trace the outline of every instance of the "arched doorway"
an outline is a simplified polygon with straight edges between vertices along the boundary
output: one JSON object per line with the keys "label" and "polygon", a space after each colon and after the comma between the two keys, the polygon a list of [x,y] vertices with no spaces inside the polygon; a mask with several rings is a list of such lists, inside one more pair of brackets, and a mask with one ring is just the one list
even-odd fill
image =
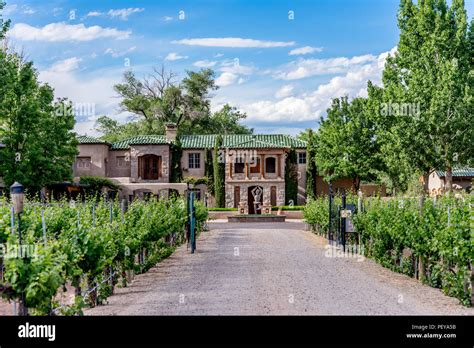
{"label": "arched doorway", "polygon": [[261,210],[263,201],[263,188],[260,186],[250,186],[248,189],[248,202],[249,214],[261,214]]}
{"label": "arched doorway", "polygon": [[161,156],[158,156],[150,154],[148,155],[143,155],[138,158],[139,176],[141,179],[148,180],[158,180],[162,175],[162,161]]}

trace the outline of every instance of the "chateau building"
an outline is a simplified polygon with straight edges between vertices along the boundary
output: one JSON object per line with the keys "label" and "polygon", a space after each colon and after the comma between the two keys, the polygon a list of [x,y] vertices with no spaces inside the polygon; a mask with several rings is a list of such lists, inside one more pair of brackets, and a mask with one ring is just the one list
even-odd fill
{"label": "chateau building", "polygon": [[[305,204],[306,158],[306,143],[289,135],[273,134],[258,134],[256,135],[222,135],[223,143],[219,151],[219,162],[225,162],[225,207],[238,207],[246,204],[249,213],[255,213],[252,192],[257,192],[260,203],[275,206],[289,204],[285,197],[285,163],[288,152],[293,148],[297,152],[298,174],[298,201],[293,204]],[[75,177],[88,176],[97,176],[109,178],[120,186],[120,196],[130,199],[148,193],[159,195],[167,195],[169,189],[183,190],[183,184],[170,182],[172,162],[172,144],[177,141],[176,125],[171,124],[166,126],[166,134],[139,136],[113,143],[108,143],[89,136],[78,136],[79,150],[73,169]],[[206,156],[216,143],[217,135],[181,135],[179,139],[182,150],[181,162],[180,164],[184,179],[195,178],[197,183],[193,189],[199,199],[206,199],[209,204],[213,205],[213,199],[208,193],[207,184],[199,184],[199,179],[205,177],[205,166]]]}

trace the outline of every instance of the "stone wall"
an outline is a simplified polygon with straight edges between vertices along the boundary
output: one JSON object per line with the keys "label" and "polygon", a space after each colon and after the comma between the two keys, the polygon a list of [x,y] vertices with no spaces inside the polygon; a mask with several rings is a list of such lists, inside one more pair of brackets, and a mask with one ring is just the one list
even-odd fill
{"label": "stone wall", "polygon": [[254,186],[261,186],[263,189],[263,201],[264,205],[266,202],[270,203],[271,199],[271,187],[276,185],[277,201],[277,205],[280,206],[285,204],[285,185],[284,181],[266,181],[264,182],[260,181],[238,182],[226,183],[226,194],[225,192],[226,207],[230,208],[234,207],[234,188],[238,186],[240,187],[240,201],[248,203],[248,191],[249,187]]}
{"label": "stone wall", "polygon": [[[130,148],[130,155],[131,177],[132,182],[143,183],[147,182],[154,183],[165,183],[169,182],[169,176],[170,156],[169,145],[132,145]],[[139,178],[138,167],[138,157],[149,154],[159,156],[161,156],[162,162],[162,176],[157,180],[145,180]]]}

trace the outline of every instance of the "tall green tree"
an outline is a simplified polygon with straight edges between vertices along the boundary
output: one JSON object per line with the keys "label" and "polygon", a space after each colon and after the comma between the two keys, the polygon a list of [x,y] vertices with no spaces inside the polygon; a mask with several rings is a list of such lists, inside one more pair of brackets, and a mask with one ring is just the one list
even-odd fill
{"label": "tall green tree", "polygon": [[215,191],[214,182],[214,168],[213,159],[212,155],[213,151],[212,149],[206,149],[205,156],[205,176],[207,179],[207,186],[209,194],[214,195],[214,189]]}
{"label": "tall green tree", "polygon": [[291,148],[286,157],[285,164],[285,201],[289,204],[291,200],[295,204],[297,204],[298,186],[298,173],[297,156],[295,148]]}
{"label": "tall green tree", "polygon": [[178,131],[183,130],[183,123],[187,122],[188,126],[194,121],[206,116],[210,113],[210,93],[218,88],[215,83],[213,70],[203,68],[200,72],[187,71],[187,76],[179,83],[175,82],[176,77],[172,72],[168,72],[162,66],[161,70],[154,69],[154,73],[140,80],[132,71],[124,72],[124,82],[114,86],[115,90],[122,99],[121,104],[124,111],[128,111],[135,115],[137,119],[142,120],[146,126],[147,132],[151,134],[161,134],[164,130],[164,124],[172,122],[178,125]]}
{"label": "tall green tree", "polygon": [[2,16],[2,13],[5,6],[6,5],[5,2],[1,1],[0,2],[0,40],[4,38],[5,34],[7,31],[10,25],[10,20],[4,20]]}
{"label": "tall green tree", "polygon": [[309,128],[307,135],[307,145],[306,154],[307,158],[306,163],[306,194],[308,200],[316,198],[316,179],[317,175],[316,160],[316,151],[313,131]]}
{"label": "tall green tree", "polygon": [[453,0],[451,6],[447,5],[445,0],[419,1],[416,5],[410,0],[401,0],[398,16],[398,25],[400,29],[400,36],[396,55],[387,59],[383,75],[384,93],[384,101],[397,105],[403,103],[414,105],[420,109],[418,113],[395,115],[397,119],[390,128],[397,135],[393,142],[396,149],[401,148],[417,169],[423,171],[426,185],[430,171],[434,168],[445,168],[447,175],[447,189],[452,190],[452,167],[472,161],[473,151],[472,142],[474,138],[473,85],[474,74],[472,58],[472,24],[468,31],[467,16],[463,0]]}
{"label": "tall green tree", "polygon": [[361,180],[374,180],[379,166],[379,150],[375,135],[375,125],[366,109],[367,100],[363,98],[355,98],[350,103],[347,97],[333,99],[332,105],[327,111],[327,117],[321,120],[317,136],[317,142],[316,161],[318,169],[325,177],[326,181],[347,177],[352,178],[355,190],[359,189]]}
{"label": "tall green tree", "polygon": [[225,165],[224,156],[221,155],[220,151],[223,143],[223,139],[220,135],[216,138],[216,142],[214,147],[213,160],[214,189],[215,202],[216,206],[221,208],[225,207]]}
{"label": "tall green tree", "polygon": [[73,129],[75,123],[72,104],[64,99],[54,100],[54,92],[50,86],[40,84],[37,79],[37,74],[33,67],[33,63],[24,61],[22,57],[5,49],[0,49],[0,138],[6,147],[0,151],[0,172],[6,185],[10,185],[16,180],[32,191],[37,191],[46,185],[55,182],[71,178],[73,161],[77,152],[77,143]]}

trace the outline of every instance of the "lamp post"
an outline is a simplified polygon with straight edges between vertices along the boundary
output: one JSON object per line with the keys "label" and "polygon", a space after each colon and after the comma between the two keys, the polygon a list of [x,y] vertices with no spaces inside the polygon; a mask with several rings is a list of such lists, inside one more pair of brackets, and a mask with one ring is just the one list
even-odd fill
{"label": "lamp post", "polygon": [[[19,257],[24,257],[23,252],[22,242],[21,225],[21,215],[23,211],[24,203],[24,186],[16,181],[10,188],[10,192],[13,209],[14,213],[17,214],[18,220],[18,226],[17,231],[18,229],[19,251]],[[19,315],[24,316],[28,315],[28,311],[26,305],[26,299],[24,290],[21,295],[21,300],[19,306]]]}

